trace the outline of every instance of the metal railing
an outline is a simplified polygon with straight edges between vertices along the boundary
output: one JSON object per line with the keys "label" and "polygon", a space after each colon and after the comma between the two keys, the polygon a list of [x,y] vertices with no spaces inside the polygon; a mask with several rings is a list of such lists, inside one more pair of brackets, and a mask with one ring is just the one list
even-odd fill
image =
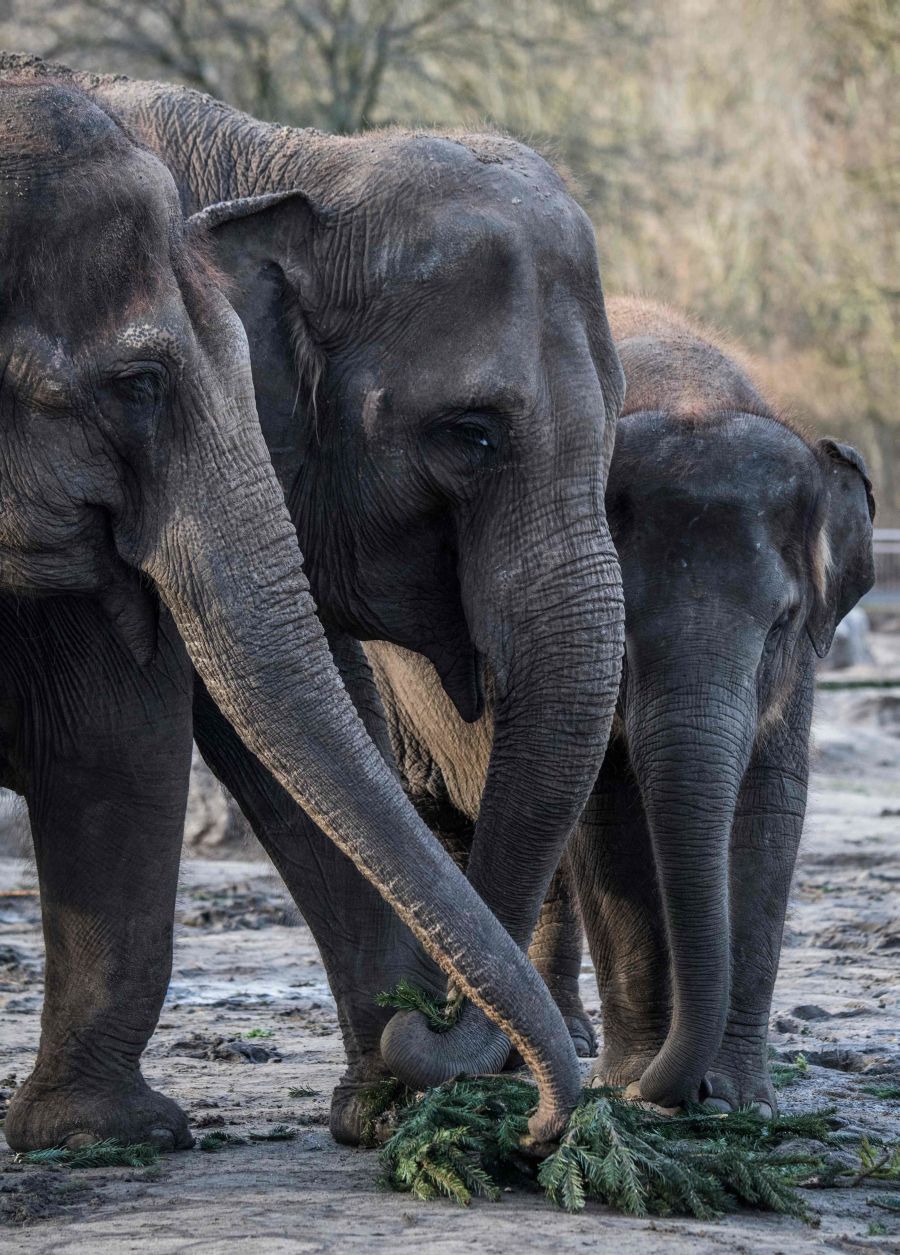
{"label": "metal railing", "polygon": [[875,586],[864,600],[864,604],[871,606],[877,604],[895,605],[900,606],[900,529],[874,529]]}

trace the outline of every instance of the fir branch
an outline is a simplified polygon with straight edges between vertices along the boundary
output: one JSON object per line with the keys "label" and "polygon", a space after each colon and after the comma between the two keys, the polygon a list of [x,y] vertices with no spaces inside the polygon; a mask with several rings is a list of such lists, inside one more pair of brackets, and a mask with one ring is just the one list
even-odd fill
{"label": "fir branch", "polygon": [[397,985],[393,990],[380,993],[376,997],[376,1003],[380,1006],[406,1011],[415,1011],[423,1015],[432,1031],[437,1032],[445,1032],[456,1023],[465,1000],[459,995],[455,995],[448,999],[441,999],[413,985],[404,978]]}
{"label": "fir branch", "polygon": [[[824,1147],[832,1138],[827,1111],[766,1120],[748,1110],[724,1114],[697,1107],[670,1117],[623,1099],[619,1090],[586,1089],[555,1151],[537,1167],[522,1152],[520,1142],[537,1101],[532,1084],[504,1077],[460,1080],[427,1091],[392,1116],[396,1131],[381,1151],[387,1185],[426,1200],[444,1196],[466,1205],[475,1194],[498,1199],[501,1184],[533,1185],[535,1178],[550,1200],[569,1212],[582,1210],[589,1197],[631,1215],[684,1214],[707,1220],[742,1205],[798,1216],[806,1215],[795,1189],[803,1177],[823,1167]],[[823,1155],[777,1156],[778,1146],[798,1137],[823,1143]],[[879,1176],[891,1167],[874,1154],[860,1166]]]}
{"label": "fir branch", "polygon": [[59,1147],[18,1153],[14,1157],[14,1163],[42,1166],[56,1165],[79,1169],[123,1166],[137,1168],[150,1166],[158,1162],[160,1155],[159,1149],[151,1143],[137,1143],[123,1144],[115,1139],[106,1139],[92,1145],[73,1149]]}

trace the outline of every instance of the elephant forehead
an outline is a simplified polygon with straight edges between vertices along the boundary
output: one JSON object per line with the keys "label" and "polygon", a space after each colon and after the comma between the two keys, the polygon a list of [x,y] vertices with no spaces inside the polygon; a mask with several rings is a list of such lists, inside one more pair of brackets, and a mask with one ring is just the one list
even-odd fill
{"label": "elephant forehead", "polygon": [[664,528],[675,527],[678,534],[701,545],[712,539],[717,546],[745,542],[748,536],[777,539],[796,535],[799,523],[806,518],[817,490],[814,456],[802,437],[773,418],[756,415],[731,414],[712,417],[698,427],[661,415],[628,416],[620,426],[606,495],[611,519],[637,518]]}
{"label": "elephant forehead", "polygon": [[6,83],[0,86],[0,174],[9,177],[17,170],[27,170],[32,163],[56,158],[61,165],[68,165],[77,158],[96,149],[98,145],[128,146],[123,133],[113,119],[80,92],[58,84]]}
{"label": "elephant forehead", "polygon": [[369,279],[387,294],[406,290],[410,287],[447,286],[474,276],[482,277],[488,272],[495,282],[501,282],[528,264],[528,255],[514,225],[494,215],[478,212],[457,212],[436,217],[424,215],[407,219],[399,231],[386,233],[378,248],[369,253]]}

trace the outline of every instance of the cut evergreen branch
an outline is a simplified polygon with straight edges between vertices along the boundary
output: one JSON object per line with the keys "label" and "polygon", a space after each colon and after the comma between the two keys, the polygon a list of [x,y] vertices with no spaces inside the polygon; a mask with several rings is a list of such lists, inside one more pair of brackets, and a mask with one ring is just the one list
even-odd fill
{"label": "cut evergreen branch", "polygon": [[219,1130],[216,1130],[200,1138],[198,1145],[200,1150],[209,1153],[217,1152],[227,1146],[234,1147],[248,1145],[248,1139],[240,1135]]}
{"label": "cut evergreen branch", "polygon": [[862,1092],[883,1100],[894,1101],[900,1101],[900,1084],[885,1084],[883,1085],[873,1084],[861,1086]]}
{"label": "cut evergreen branch", "polygon": [[867,1136],[861,1139],[859,1151],[860,1167],[849,1182],[841,1182],[842,1185],[856,1186],[867,1180],[900,1181],[900,1144],[889,1147],[873,1144]]}
{"label": "cut evergreen branch", "polygon": [[[580,1211],[590,1198],[634,1216],[680,1214],[709,1219],[742,1205],[803,1217],[806,1211],[795,1190],[802,1180],[823,1168],[825,1147],[831,1139],[827,1111],[767,1120],[748,1110],[725,1114],[695,1107],[683,1114],[668,1116],[622,1098],[621,1091],[606,1088],[585,1090],[556,1151],[540,1164],[524,1153],[521,1142],[537,1100],[533,1085],[514,1078],[490,1077],[458,1080],[425,1092],[393,1116],[396,1130],[381,1152],[387,1185],[423,1200],[444,1196],[466,1205],[475,1195],[497,1200],[504,1185],[539,1186],[555,1204],[570,1212]],[[822,1142],[823,1154],[779,1155],[778,1146],[797,1137]]]}
{"label": "cut evergreen branch", "polygon": [[249,1140],[254,1142],[273,1141],[286,1141],[295,1140],[298,1134],[296,1130],[282,1124],[274,1125],[270,1130],[263,1132],[249,1132]]}
{"label": "cut evergreen branch", "polygon": [[402,979],[393,990],[382,992],[376,996],[376,1003],[380,1006],[393,1008],[397,1010],[419,1012],[425,1017],[432,1031],[444,1032],[455,1024],[459,1016],[464,1000],[461,995],[454,995],[448,999],[442,999],[423,990]]}
{"label": "cut evergreen branch", "polygon": [[292,1098],[304,1098],[317,1096],[319,1091],[308,1085],[302,1085],[300,1086],[292,1087],[288,1089],[288,1096]]}
{"label": "cut evergreen branch", "polygon": [[865,1200],[868,1205],[879,1207],[895,1213],[900,1213],[900,1194],[889,1194],[876,1197],[870,1197]]}
{"label": "cut evergreen branch", "polygon": [[386,1078],[385,1080],[373,1083],[360,1093],[357,1098],[362,1118],[361,1124],[360,1145],[371,1150],[379,1144],[378,1129],[379,1124],[405,1107],[413,1100],[413,1093],[396,1078]]}
{"label": "cut evergreen branch", "polygon": [[160,1156],[159,1148],[150,1143],[136,1143],[124,1144],[115,1139],[106,1139],[92,1145],[73,1149],[59,1147],[18,1153],[14,1157],[14,1163],[38,1166],[62,1166],[79,1169],[116,1167],[121,1166],[137,1168],[146,1167],[158,1163]]}
{"label": "cut evergreen branch", "polygon": [[802,1053],[798,1053],[795,1057],[794,1062],[790,1064],[779,1062],[771,1062],[769,1066],[770,1077],[775,1088],[785,1088],[793,1084],[799,1077],[807,1074],[809,1069],[808,1061]]}

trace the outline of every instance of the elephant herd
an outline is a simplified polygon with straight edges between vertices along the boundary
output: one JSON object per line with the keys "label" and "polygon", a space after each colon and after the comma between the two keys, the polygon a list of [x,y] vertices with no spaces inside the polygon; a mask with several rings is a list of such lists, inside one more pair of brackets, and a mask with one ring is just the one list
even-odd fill
{"label": "elephant herd", "polygon": [[[3,1132],[16,1150],[113,1138],[184,1148],[192,1142],[183,1111],[144,1083],[139,1063],[166,994],[192,739],[237,800],[316,937],[336,1001],[348,1064],[330,1107],[334,1137],[359,1142],[367,1092],[389,1074],[418,1088],[524,1059],[540,1091],[529,1134],[540,1144],[558,1137],[581,1091],[580,1055],[597,1047],[577,989],[585,933],[602,997],[602,1050],[592,1074],[664,1107],[690,1100],[774,1110],[765,1040],[790,881],[804,818],[815,666],[841,618],[872,584],[872,490],[858,452],[832,440],[811,441],[776,411],[732,351],[674,311],[639,300],[603,300],[593,228],[556,171],[530,149],[498,134],[378,132],[345,138],[260,122],[188,88],[77,73],[21,54],[0,54],[0,783],[26,797],[34,836],[46,950],[45,1002],[37,1063],[10,1105]],[[375,996],[404,978],[440,994],[449,984],[466,1000],[455,1024],[439,1035],[416,1013],[383,1010]]]}

